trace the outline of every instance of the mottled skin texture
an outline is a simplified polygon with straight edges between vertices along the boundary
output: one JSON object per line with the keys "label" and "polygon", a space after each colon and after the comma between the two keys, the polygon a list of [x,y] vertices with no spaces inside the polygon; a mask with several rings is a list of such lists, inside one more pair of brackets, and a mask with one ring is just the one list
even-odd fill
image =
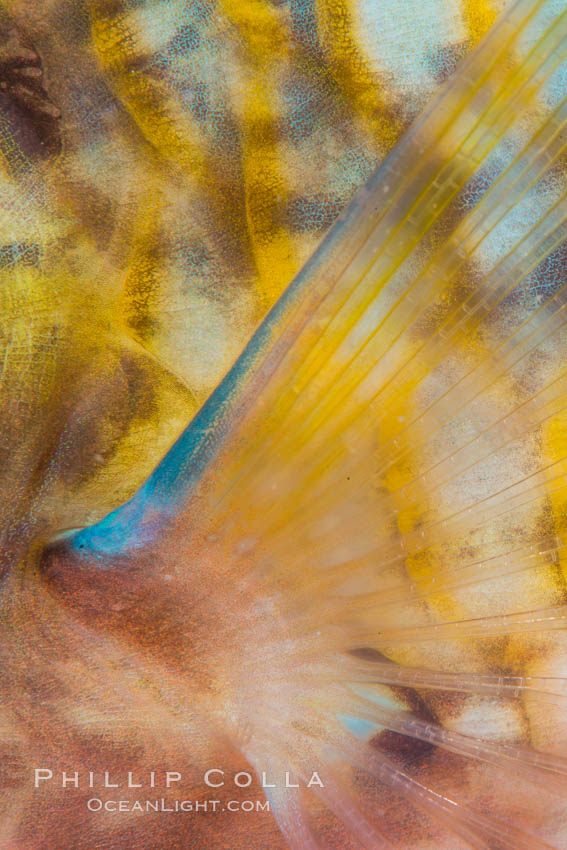
{"label": "mottled skin texture", "polygon": [[[2,346],[0,427],[1,593],[0,638],[3,684],[0,700],[0,847],[15,850],[282,848],[286,842],[269,814],[90,816],[84,806],[89,790],[33,789],[31,771],[38,765],[69,771],[180,770],[188,779],[184,797],[204,798],[203,771],[219,764],[230,774],[249,765],[243,753],[248,731],[224,724],[239,664],[258,665],[259,692],[277,663],[264,659],[256,635],[271,618],[249,612],[218,578],[224,562],[222,546],[199,549],[183,541],[188,519],[127,563],[108,564],[113,578],[70,556],[63,542],[44,547],[61,530],[91,524],[134,493],[235,359],[256,325],[309,255],[330,224],[455,66],[489,28],[502,5],[483,0],[437,1],[438,41],[430,36],[416,72],[402,74],[395,60],[431,21],[432,10],[415,3],[415,31],[372,43],[363,22],[379,12],[368,2],[226,0],[153,3],[43,0],[4,3],[0,27],[0,190],[5,210],[0,248]],[[393,731],[382,733],[375,745],[421,782],[537,832],[557,801],[546,789],[535,800],[532,786]],[[494,738],[562,748],[566,734],[563,710],[554,705],[521,706],[487,697],[409,688],[390,688],[387,697],[425,721],[474,730],[480,715]],[[558,633],[524,642],[511,637],[486,638],[440,655],[437,645],[392,649],[388,656],[407,664],[457,670],[470,658],[471,670],[513,675],[559,675],[564,668],[564,637]],[[460,850],[464,841],[361,772],[347,775],[367,808],[380,813],[391,840],[405,848]],[[495,594],[503,606],[516,593],[528,606],[560,605],[566,596],[562,556],[554,552],[534,581],[511,580]],[[562,257],[555,253],[502,308],[493,337],[518,310],[562,284]],[[432,607],[449,619],[486,614],[488,591],[478,587],[439,596]],[[565,530],[561,494],[542,499],[536,541],[554,540]],[[345,827],[315,803],[313,821],[330,848],[360,847]],[[565,455],[565,419],[558,416],[533,437],[555,460]],[[511,387],[496,386],[492,408],[543,373],[555,354],[542,352]],[[378,484],[387,490],[412,477],[420,463],[410,457],[397,463]],[[527,520],[520,512],[500,528],[501,540],[531,539]],[[478,535],[462,558],[490,557],[499,544]],[[220,789],[213,794],[221,800],[263,797],[256,784],[250,790]],[[416,557],[403,567],[412,580],[438,567]],[[431,305],[431,326],[460,293],[454,292]],[[558,815],[548,830],[557,847],[566,846]],[[509,465],[529,469],[530,451],[524,447]],[[419,517],[402,515],[401,535],[418,525]],[[472,286],[476,269],[469,269],[458,292]]]}

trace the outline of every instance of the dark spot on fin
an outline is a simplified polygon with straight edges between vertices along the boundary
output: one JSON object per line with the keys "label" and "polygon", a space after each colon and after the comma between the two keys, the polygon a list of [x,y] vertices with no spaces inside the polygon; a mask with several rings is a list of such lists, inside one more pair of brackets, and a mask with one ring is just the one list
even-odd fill
{"label": "dark spot on fin", "polygon": [[[435,753],[437,748],[435,744],[390,730],[383,730],[373,739],[372,744],[388,755],[405,769],[419,766],[425,762]],[[412,714],[421,720],[433,724],[437,724],[437,717],[420,695],[411,688],[402,688],[392,687],[392,691],[405,702]]]}
{"label": "dark spot on fin", "polygon": [[372,744],[390,757],[405,769],[419,766],[425,761],[432,756],[436,749],[434,744],[392,731],[388,730],[384,730],[372,740]]}
{"label": "dark spot on fin", "polygon": [[[393,759],[404,768],[420,765],[430,757],[435,752],[436,748],[434,744],[389,730],[383,730],[372,739],[372,744]],[[437,719],[434,713],[419,694],[411,688],[389,685],[390,689],[405,702],[411,712],[420,719],[429,722],[435,723]],[[389,662],[395,665],[389,658],[376,649],[369,647],[362,647],[350,650],[349,655],[364,661],[375,662]]]}
{"label": "dark spot on fin", "polygon": [[379,651],[370,647],[362,647],[350,650],[348,654],[356,658],[367,661],[384,662],[389,662],[393,664],[395,663],[390,659]]}

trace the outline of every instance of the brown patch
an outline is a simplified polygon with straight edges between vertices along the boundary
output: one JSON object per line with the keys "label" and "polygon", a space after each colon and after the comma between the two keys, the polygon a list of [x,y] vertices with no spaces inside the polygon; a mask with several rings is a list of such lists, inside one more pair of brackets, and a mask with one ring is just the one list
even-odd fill
{"label": "brown patch", "polygon": [[51,156],[59,153],[61,149],[61,140],[59,122],[62,113],[47,94],[41,60],[32,43],[4,14],[0,19],[0,110],[9,120],[13,132],[24,153],[29,156]]}
{"label": "brown patch", "polygon": [[401,764],[406,768],[419,766],[426,760],[432,756],[436,749],[435,745],[421,740],[392,731],[387,730],[382,732],[372,740],[372,745],[384,752],[396,762]]}
{"label": "brown patch", "polygon": [[[389,730],[385,730],[373,738],[371,744],[384,752],[404,766],[419,766],[422,762],[430,757],[436,749],[435,745]],[[426,722],[437,723],[437,718],[432,708],[416,690],[406,687],[398,687],[389,683],[388,687],[405,703],[415,716]],[[391,661],[379,651],[369,647],[362,647],[349,651],[350,655],[365,661],[388,662]]]}
{"label": "brown patch", "polygon": [[349,651],[348,654],[356,658],[367,661],[384,662],[389,662],[395,665],[389,658],[377,650],[369,647],[361,647]]}

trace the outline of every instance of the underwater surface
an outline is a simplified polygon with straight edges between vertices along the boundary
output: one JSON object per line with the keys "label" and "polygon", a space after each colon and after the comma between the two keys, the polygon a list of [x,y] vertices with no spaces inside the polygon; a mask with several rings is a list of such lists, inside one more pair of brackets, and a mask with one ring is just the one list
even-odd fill
{"label": "underwater surface", "polygon": [[14,0],[0,4],[0,374],[0,848],[8,850],[300,850],[567,849],[567,3],[563,0],[205,0]]}

